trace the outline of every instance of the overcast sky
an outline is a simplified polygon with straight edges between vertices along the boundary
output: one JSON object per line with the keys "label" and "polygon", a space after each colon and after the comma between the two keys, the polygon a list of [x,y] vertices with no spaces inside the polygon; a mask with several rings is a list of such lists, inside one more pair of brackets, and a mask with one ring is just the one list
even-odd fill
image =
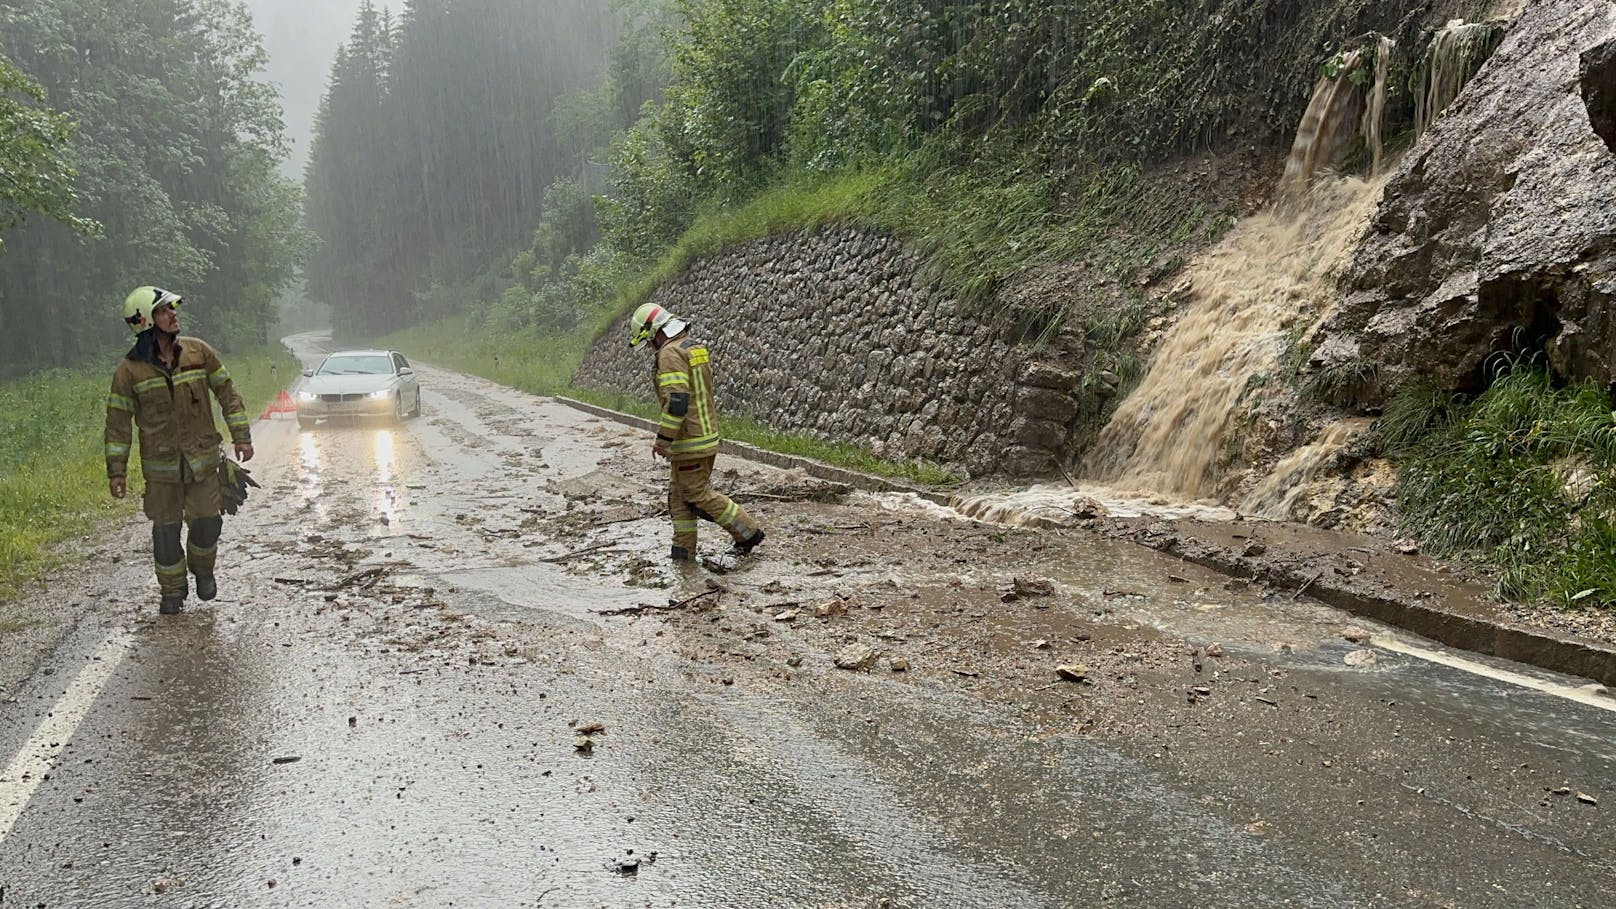
{"label": "overcast sky", "polygon": [[[288,135],[293,141],[292,159],[285,168],[289,176],[301,181],[312,123],[337,48],[347,37],[361,0],[247,0],[270,57],[266,79],[279,85],[284,99]],[[378,2],[376,6],[395,6],[400,4]]]}

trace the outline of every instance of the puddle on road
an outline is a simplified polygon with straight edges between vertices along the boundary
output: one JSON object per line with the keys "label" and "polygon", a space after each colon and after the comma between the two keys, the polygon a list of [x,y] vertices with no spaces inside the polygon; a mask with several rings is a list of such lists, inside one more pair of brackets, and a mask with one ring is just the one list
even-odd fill
{"label": "puddle on road", "polygon": [[452,586],[459,589],[452,595],[457,608],[465,608],[488,620],[532,623],[536,618],[558,615],[597,623],[602,621],[601,613],[667,602],[668,592],[663,588],[624,588],[613,582],[617,579],[598,579],[568,572],[559,566],[540,565],[400,574],[397,579],[400,584],[445,590]]}

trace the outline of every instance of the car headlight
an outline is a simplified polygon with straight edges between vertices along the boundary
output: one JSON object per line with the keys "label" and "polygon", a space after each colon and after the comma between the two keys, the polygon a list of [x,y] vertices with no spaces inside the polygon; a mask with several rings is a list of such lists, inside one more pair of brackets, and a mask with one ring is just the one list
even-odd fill
{"label": "car headlight", "polygon": [[311,402],[317,400],[318,395],[314,393],[306,391],[298,392],[297,400],[304,402]]}
{"label": "car headlight", "polygon": [[392,392],[386,388],[382,390],[376,391],[369,393],[368,397],[372,399],[383,399],[391,396]]}

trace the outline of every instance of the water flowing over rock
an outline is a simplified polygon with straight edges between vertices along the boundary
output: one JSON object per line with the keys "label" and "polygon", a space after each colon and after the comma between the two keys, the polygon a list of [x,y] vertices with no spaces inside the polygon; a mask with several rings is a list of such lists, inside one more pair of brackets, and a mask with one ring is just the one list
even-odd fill
{"label": "water flowing over rock", "polygon": [[1379,172],[1384,156],[1385,112],[1391,66],[1396,44],[1392,39],[1377,35],[1369,46],[1341,52],[1326,66],[1326,74],[1317,84],[1294,141],[1280,186],[1280,197],[1288,203],[1298,201],[1319,174],[1340,165],[1355,141],[1361,137],[1371,154],[1371,173]]}
{"label": "water flowing over rock", "polygon": [[1468,23],[1461,20],[1453,20],[1435,34],[1420,64],[1416,94],[1416,133],[1424,134],[1438,115],[1447,109],[1496,48],[1504,33],[1503,25],[1496,23]]}
{"label": "water flowing over rock", "polygon": [[1616,39],[1616,5],[1606,0],[1538,0],[1527,7],[1494,54],[1390,176],[1383,202],[1344,279],[1345,302],[1324,328],[1324,345],[1336,355],[1375,364],[1379,392],[1365,396],[1370,407],[1414,375],[1424,375],[1445,388],[1474,390],[1485,383],[1484,364],[1497,351],[1545,351],[1555,371],[1569,378],[1616,382],[1616,157],[1592,128],[1582,85],[1585,54]]}
{"label": "water flowing over rock", "polygon": [[1298,449],[1275,466],[1266,479],[1248,495],[1240,508],[1240,513],[1272,520],[1292,520],[1297,504],[1310,493],[1313,482],[1331,467],[1333,457],[1350,443],[1356,434],[1368,428],[1370,421],[1361,419],[1336,422],[1327,427],[1316,442]]}
{"label": "water flowing over rock", "polygon": [[1197,500],[1218,495],[1225,447],[1241,416],[1240,405],[1255,384],[1274,373],[1295,338],[1307,334],[1329,310],[1338,277],[1378,201],[1380,183],[1337,178],[1318,185],[1296,211],[1273,210],[1247,219],[1190,266],[1191,298],[1186,310],[1156,351],[1141,385],[1121,406],[1101,434],[1090,460],[1090,475],[1117,488]]}

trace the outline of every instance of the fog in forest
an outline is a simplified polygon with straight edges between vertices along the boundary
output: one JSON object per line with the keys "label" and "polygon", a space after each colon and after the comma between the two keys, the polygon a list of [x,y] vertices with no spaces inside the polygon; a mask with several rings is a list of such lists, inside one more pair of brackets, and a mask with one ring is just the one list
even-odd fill
{"label": "fog in forest", "polygon": [[292,143],[292,153],[282,171],[299,179],[307,159],[314,118],[336,50],[348,37],[362,0],[251,0],[248,4],[269,56],[269,62],[264,77],[279,87],[282,95],[287,133]]}

